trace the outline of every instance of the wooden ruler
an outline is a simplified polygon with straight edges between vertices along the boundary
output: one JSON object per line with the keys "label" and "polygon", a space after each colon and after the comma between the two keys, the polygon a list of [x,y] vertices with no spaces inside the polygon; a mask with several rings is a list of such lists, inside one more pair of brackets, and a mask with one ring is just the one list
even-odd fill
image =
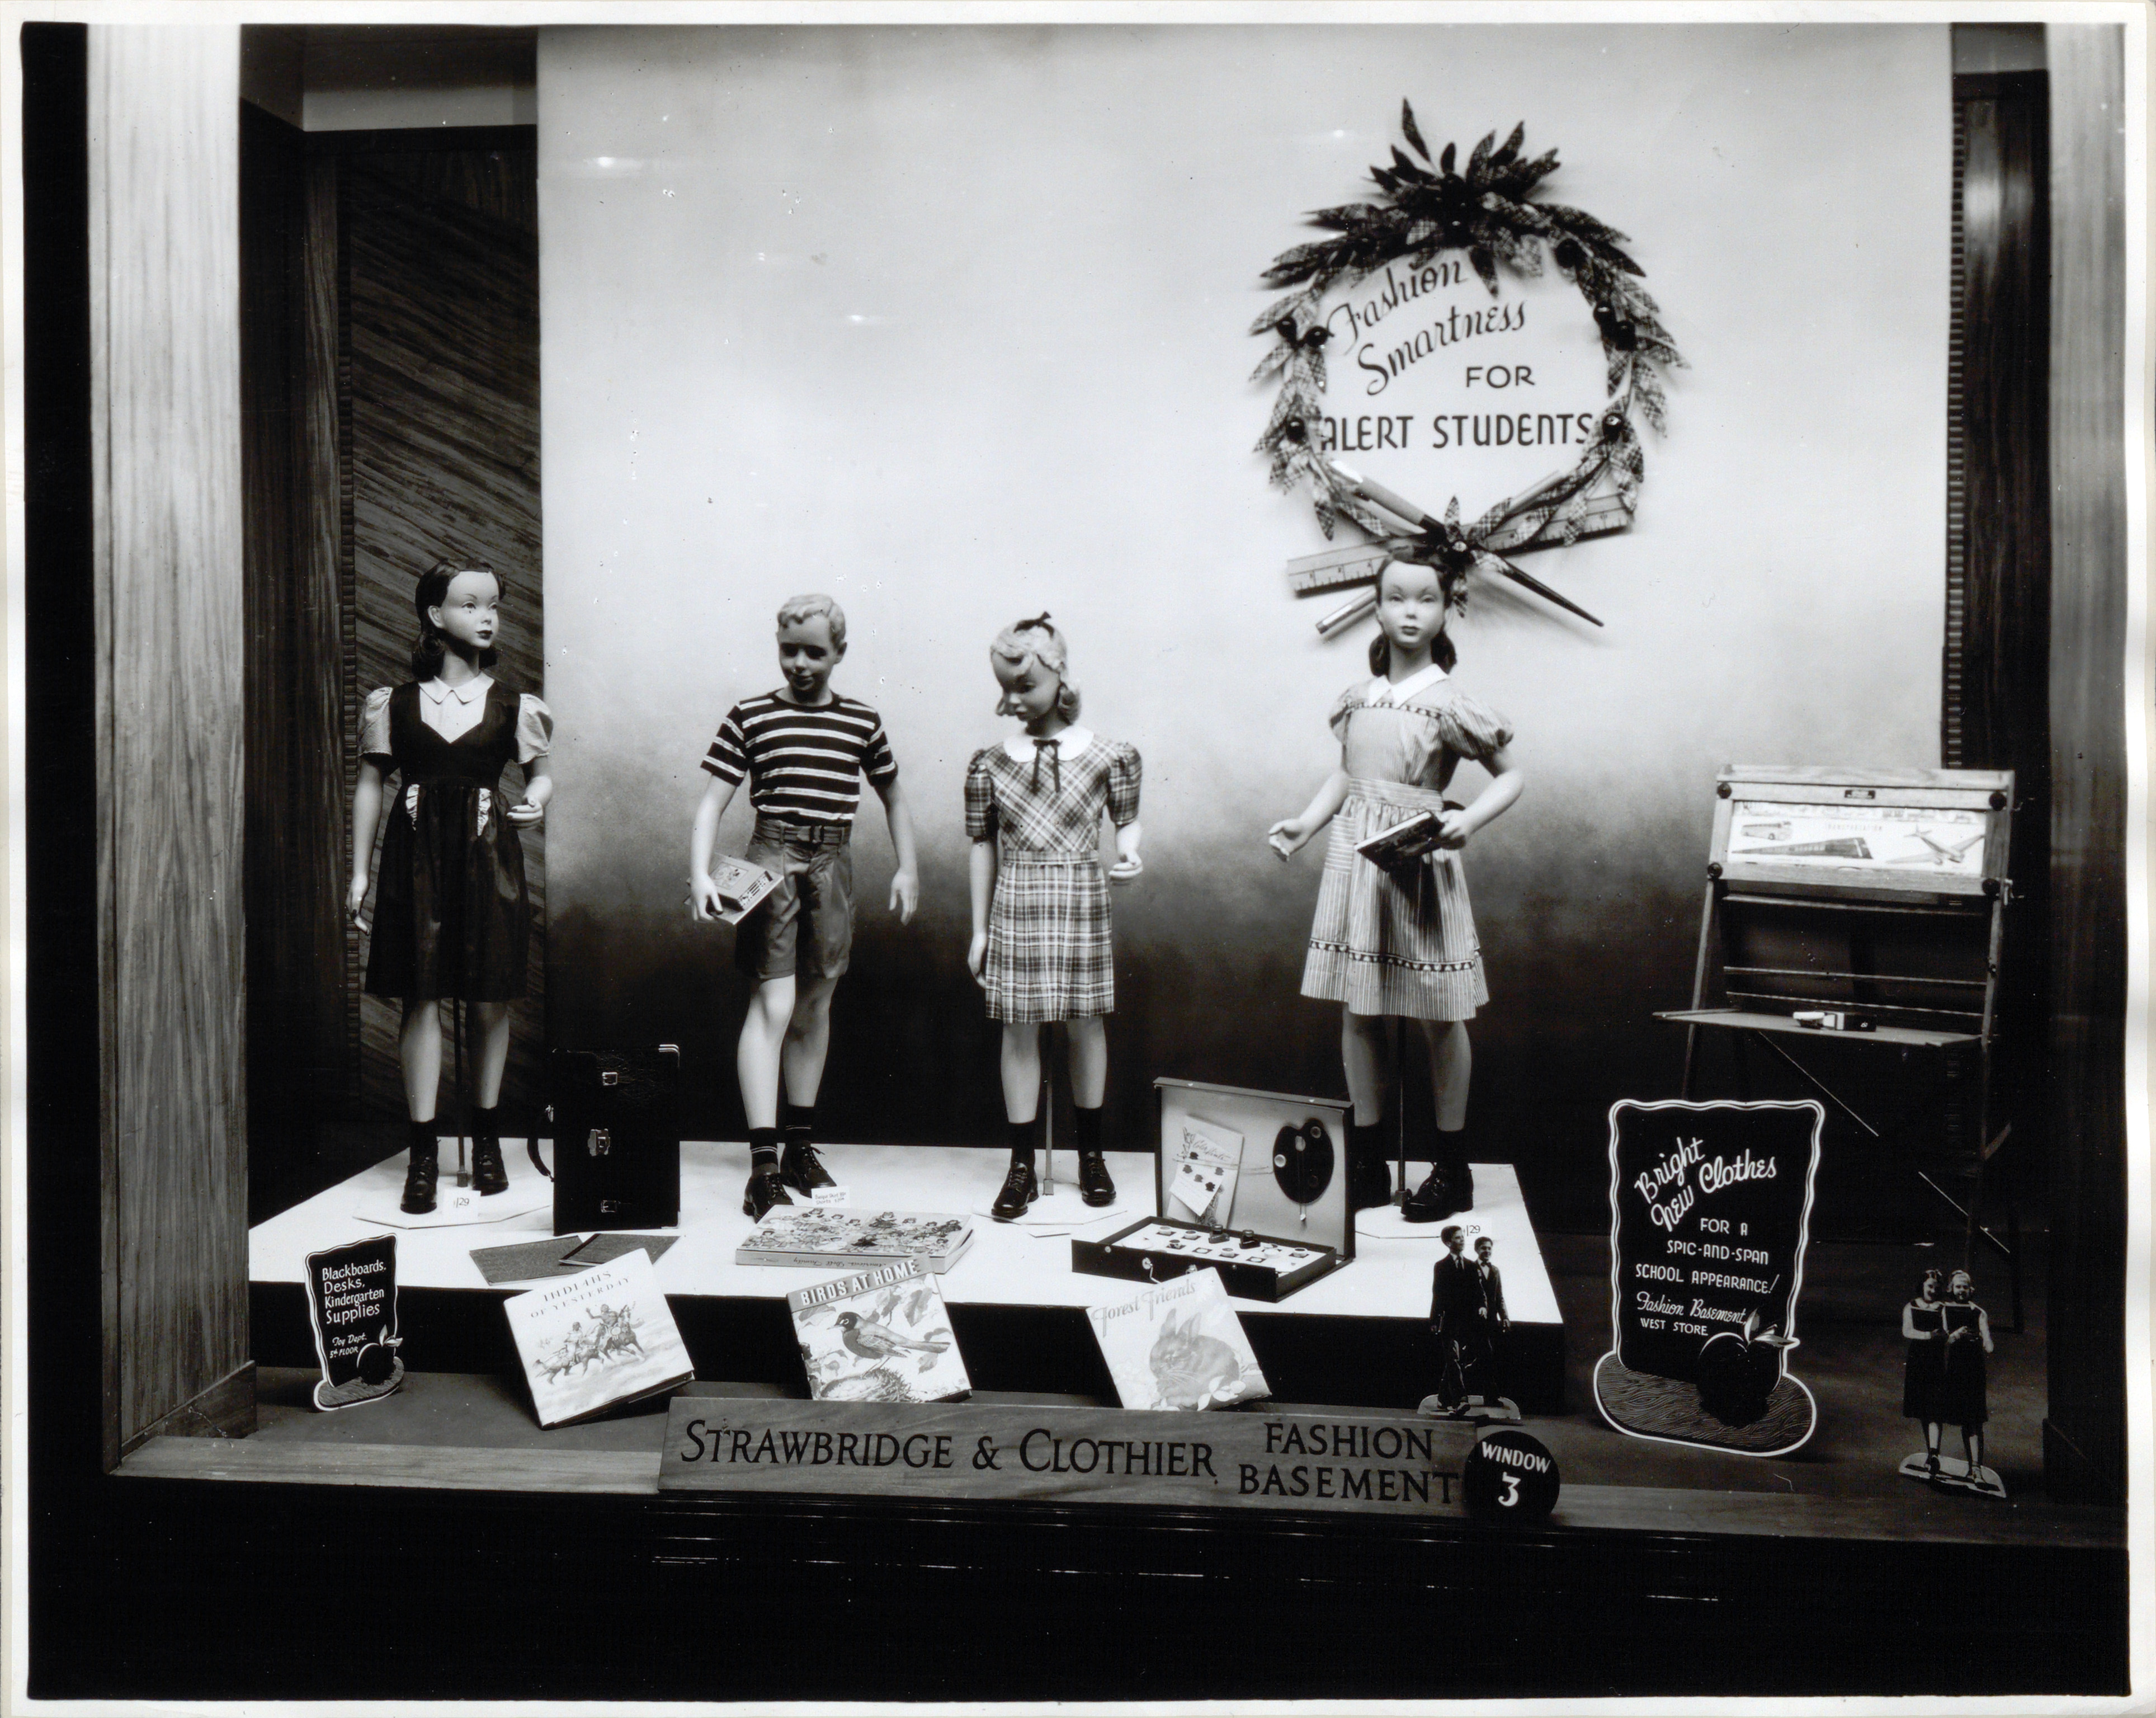
{"label": "wooden ruler", "polygon": [[[1366,543],[1290,559],[1286,565],[1291,590],[1297,596],[1315,594],[1376,582],[1390,558],[1379,544]],[[1486,547],[1496,552],[1531,553],[1562,545],[1557,538],[1527,545],[1526,540],[1547,521],[1553,509],[1534,508],[1503,523],[1489,538]],[[1629,527],[1632,515],[1614,491],[1591,497],[1580,522],[1579,538],[1612,534]]]}

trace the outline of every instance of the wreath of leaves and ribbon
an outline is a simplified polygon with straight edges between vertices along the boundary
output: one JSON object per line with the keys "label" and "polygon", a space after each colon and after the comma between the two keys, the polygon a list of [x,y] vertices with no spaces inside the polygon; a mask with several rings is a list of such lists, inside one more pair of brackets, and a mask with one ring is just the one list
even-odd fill
{"label": "wreath of leaves and ribbon", "polygon": [[[1270,482],[1286,490],[1306,484],[1325,537],[1343,515],[1378,539],[1390,558],[1436,566],[1450,600],[1463,604],[1466,574],[1481,563],[1532,584],[1488,545],[1491,537],[1509,524],[1505,547],[1514,551],[1577,541],[1597,481],[1608,476],[1629,520],[1645,471],[1634,409],[1660,433],[1666,430],[1666,399],[1658,370],[1685,365],[1640,280],[1645,271],[1623,248],[1629,239],[1579,209],[1535,198],[1533,190],[1559,167],[1556,151],[1522,159],[1523,122],[1497,147],[1493,131],[1475,146],[1464,173],[1455,171],[1455,147],[1449,142],[1433,164],[1408,101],[1402,102],[1401,131],[1421,163],[1394,145],[1391,164],[1370,168],[1380,198],[1313,212],[1309,221],[1334,235],[1284,250],[1261,277],[1268,285],[1297,288],[1260,313],[1249,332],[1276,340],[1250,379],[1280,375],[1279,394],[1256,450],[1270,456]],[[1324,296],[1335,287],[1348,289],[1396,260],[1423,266],[1445,251],[1461,251],[1493,296],[1498,295],[1500,263],[1525,276],[1541,276],[1547,260],[1577,286],[1590,309],[1606,359],[1608,402],[1577,464],[1502,502],[1463,529],[1455,496],[1441,521],[1424,515],[1411,536],[1377,511],[1318,450],[1318,427],[1326,383]]]}

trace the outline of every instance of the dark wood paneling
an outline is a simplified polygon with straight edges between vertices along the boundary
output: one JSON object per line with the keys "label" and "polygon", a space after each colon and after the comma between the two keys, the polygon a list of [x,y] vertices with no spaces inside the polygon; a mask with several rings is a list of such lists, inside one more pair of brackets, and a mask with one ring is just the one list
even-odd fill
{"label": "dark wood paneling", "polygon": [[2123,343],[2125,327],[2122,42],[2118,25],[2051,25],[2046,33],[2051,94],[2051,298],[2050,459],[2054,486],[2051,518],[2051,734],[2052,754],[2052,1220],[2046,1477],[2055,1495],[2123,1499],[2125,1482],[2124,1321],[2125,1214],[2124,1010],[2126,972],[2124,653],[2128,578]]}
{"label": "dark wood paneling", "polygon": [[105,1254],[119,1364],[108,1428],[121,1444],[239,1368],[247,1359],[244,939],[242,903],[243,545],[239,401],[237,28],[94,28],[89,36],[91,373],[97,665],[101,1130],[109,1200]]}
{"label": "dark wood paneling", "polygon": [[[2015,1172],[2042,1161],[2049,890],[2050,475],[2047,445],[2049,347],[2048,127],[2045,74],[2025,71],[1954,79],[1958,149],[1956,298],[1953,308],[1953,470],[1950,476],[1949,604],[1942,760],[1949,767],[2013,770],[2017,804],[2011,835],[2013,897],[2002,960],[1994,1115],[2013,1120],[2015,1151],[1998,1166],[2010,1190]],[[1971,1149],[1977,1102],[1971,1069],[1953,1083],[1955,1137]]]}
{"label": "dark wood paneling", "polygon": [[309,305],[305,134],[244,103],[241,110],[241,376],[246,523],[246,832],[251,1215],[257,1219],[307,1193],[319,1121],[350,1092],[354,1063],[347,1044],[342,882],[346,850],[342,663],[333,532],[325,533],[315,485],[323,449],[318,399],[308,388],[309,335],[320,321]]}
{"label": "dark wood paneling", "polygon": [[136,1433],[126,1447],[129,1453],[155,1440],[165,1438],[246,1439],[257,1429],[256,1365],[251,1360],[187,1402],[173,1409],[153,1424]]}
{"label": "dark wood paneling", "polygon": [[[348,523],[354,682],[358,692],[406,680],[416,623],[411,599],[418,574],[444,555],[481,559],[496,568],[507,589],[500,676],[519,689],[543,692],[538,453],[537,252],[533,228],[475,204],[516,207],[522,194],[501,188],[513,177],[536,173],[533,155],[445,151],[443,162],[417,154],[338,157],[350,511]],[[505,1100],[520,1114],[538,1101],[543,1019],[545,847],[543,829],[523,833],[527,872],[538,913],[526,998],[516,1007]],[[362,1098],[374,1114],[403,1114],[395,1045],[399,1006],[368,996],[360,1008]]]}
{"label": "dark wood paneling", "polygon": [[365,160],[366,171],[402,184],[419,198],[468,208],[535,237],[537,233],[536,141],[526,136],[511,147],[387,151],[369,154]]}

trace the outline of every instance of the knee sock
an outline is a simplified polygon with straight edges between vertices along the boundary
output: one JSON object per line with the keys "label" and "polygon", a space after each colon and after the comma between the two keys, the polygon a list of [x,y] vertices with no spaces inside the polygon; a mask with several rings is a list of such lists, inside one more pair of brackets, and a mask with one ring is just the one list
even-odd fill
{"label": "knee sock", "polygon": [[812,1103],[803,1106],[783,1098],[781,1114],[785,1145],[788,1148],[806,1147],[811,1143],[814,1125],[815,1105]]}
{"label": "knee sock", "polygon": [[409,1124],[409,1149],[413,1160],[434,1161],[437,1155],[437,1124],[434,1119],[430,1118],[424,1121],[412,1121]]}
{"label": "knee sock", "polygon": [[1100,1107],[1088,1108],[1074,1106],[1075,1146],[1080,1152],[1097,1154],[1102,1150],[1101,1140],[1103,1108]]}
{"label": "knee sock", "polygon": [[1009,1134],[1013,1163],[1030,1169],[1036,1167],[1034,1160],[1037,1119],[1029,1119],[1024,1122],[1012,1122],[1009,1124]]}
{"label": "knee sock", "polygon": [[752,1171],[767,1165],[776,1167],[778,1161],[778,1144],[779,1130],[775,1128],[760,1128],[752,1127],[749,1131]]}

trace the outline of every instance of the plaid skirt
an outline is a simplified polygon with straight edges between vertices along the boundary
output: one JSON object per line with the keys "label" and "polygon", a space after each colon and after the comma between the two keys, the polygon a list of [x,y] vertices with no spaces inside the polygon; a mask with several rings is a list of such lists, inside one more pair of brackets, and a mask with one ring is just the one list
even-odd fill
{"label": "plaid skirt", "polygon": [[1107,883],[1093,854],[1002,849],[991,908],[984,970],[988,1017],[1009,1023],[1037,1023],[1108,1014],[1114,1007],[1111,911]]}
{"label": "plaid skirt", "polygon": [[1344,1003],[1353,1014],[1445,1021],[1470,1019],[1489,998],[1463,870],[1457,851],[1440,849],[1395,873],[1358,853],[1358,844],[1424,809],[1442,810],[1442,795],[1415,786],[1356,779],[1332,824],[1301,990],[1305,995]]}

